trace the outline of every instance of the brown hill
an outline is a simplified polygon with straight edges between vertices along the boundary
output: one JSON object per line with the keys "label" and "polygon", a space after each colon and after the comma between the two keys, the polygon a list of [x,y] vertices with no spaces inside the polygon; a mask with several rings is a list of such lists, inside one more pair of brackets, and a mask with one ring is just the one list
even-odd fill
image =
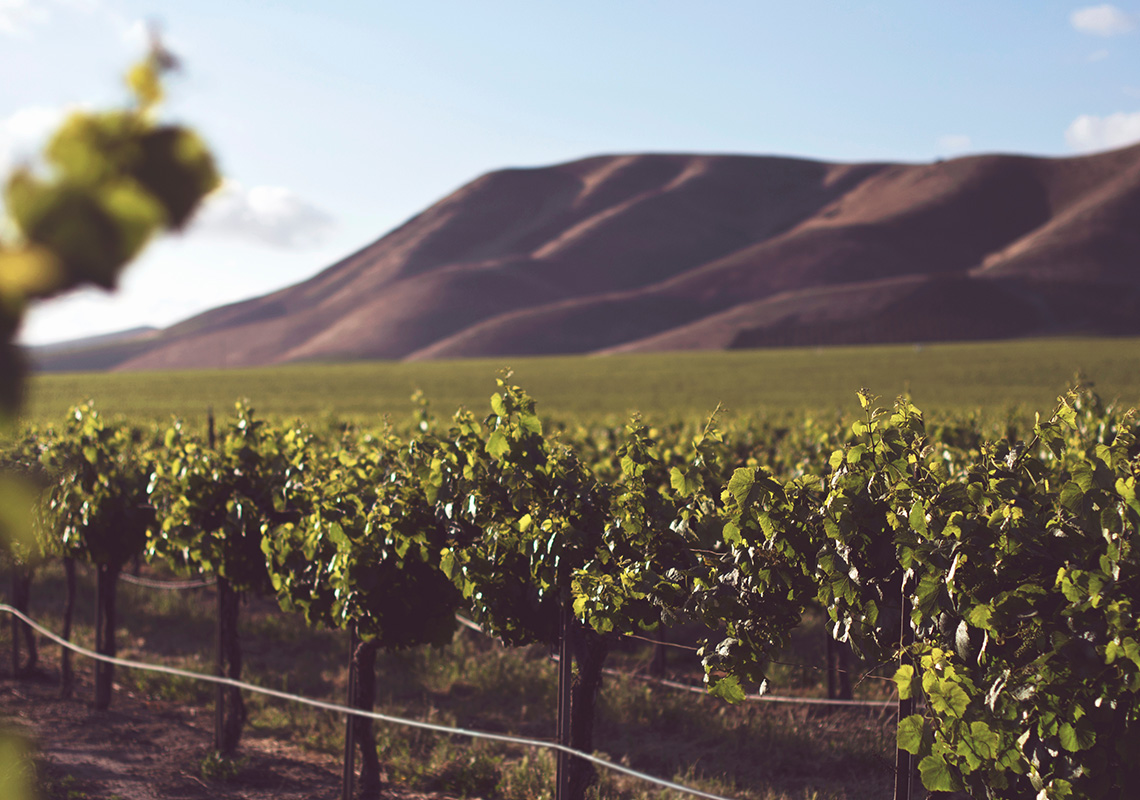
{"label": "brown hill", "polygon": [[[1140,334],[1140,146],[1091,156],[1055,159],[992,155],[921,164],[833,164],[788,158],[691,155],[602,156],[545,168],[500,170],[471,182],[371,245],[299,284],[268,295],[215,309],[110,353],[105,346],[90,351],[98,365],[124,369],[242,366],[303,360],[404,359],[989,338],[1077,333],[1107,335]],[[40,354],[41,367],[50,369],[58,354]]]}

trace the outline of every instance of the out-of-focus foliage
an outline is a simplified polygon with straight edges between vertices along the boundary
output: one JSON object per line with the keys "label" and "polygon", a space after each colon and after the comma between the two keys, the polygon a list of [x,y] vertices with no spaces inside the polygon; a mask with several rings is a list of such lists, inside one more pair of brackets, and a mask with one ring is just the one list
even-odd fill
{"label": "out-of-focus foliage", "polygon": [[159,231],[182,229],[202,199],[220,183],[212,155],[200,137],[190,128],[161,122],[157,115],[164,74],[175,67],[174,59],[156,43],[147,58],[130,69],[126,79],[134,100],[126,108],[95,112],[75,111],[54,134],[44,151],[45,171],[21,166],[4,180],[4,203],[16,233],[14,241],[0,243],[0,416],[9,417],[20,403],[23,366],[13,342],[28,303],[87,283],[113,289],[122,270]]}

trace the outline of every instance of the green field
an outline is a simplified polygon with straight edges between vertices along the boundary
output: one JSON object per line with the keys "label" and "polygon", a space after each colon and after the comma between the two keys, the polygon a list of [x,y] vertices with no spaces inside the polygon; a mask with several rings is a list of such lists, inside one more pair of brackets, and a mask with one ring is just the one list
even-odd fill
{"label": "green field", "polygon": [[516,358],[416,363],[380,362],[294,365],[253,369],[105,374],[47,374],[32,379],[25,416],[37,420],[59,419],[71,404],[90,396],[105,414],[163,420],[172,415],[200,421],[210,406],[225,415],[236,398],[247,397],[261,414],[313,419],[328,415],[367,420],[388,414],[397,419],[412,411],[411,393],[421,388],[437,414],[448,415],[461,404],[482,413],[494,388],[494,378],[505,368],[514,369],[514,379],[538,399],[540,413],[557,418],[620,419],[636,409],[653,421],[709,413],[719,404],[731,414],[783,414],[791,411],[850,412],[856,407],[855,392],[863,386],[889,400],[908,391],[917,405],[929,413],[978,410],[990,416],[1015,409],[1046,411],[1079,371],[1094,383],[1100,395],[1132,405],[1140,405],[1140,339],[1052,339],[981,343],[784,349],[724,352],[690,352],[633,356]]}

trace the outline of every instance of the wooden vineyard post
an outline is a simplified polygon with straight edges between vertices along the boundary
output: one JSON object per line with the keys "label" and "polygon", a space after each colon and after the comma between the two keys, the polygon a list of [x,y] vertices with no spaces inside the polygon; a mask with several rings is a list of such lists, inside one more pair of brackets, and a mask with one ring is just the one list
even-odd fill
{"label": "wooden vineyard post", "polygon": [[[355,717],[351,714],[346,714],[344,763],[342,783],[342,800],[352,800],[354,790],[355,768]],[[350,634],[348,683],[346,702],[346,706],[350,708],[356,708],[356,686],[357,682],[356,665],[356,651],[358,647],[358,639],[354,623],[349,629]]]}
{"label": "wooden vineyard post", "polygon": [[[912,800],[912,783],[914,768],[914,755],[901,748],[896,747],[895,789],[894,800]],[[913,632],[909,611],[910,602],[909,593],[910,584],[904,572],[901,588],[900,603],[900,644],[901,650],[900,665],[911,663],[911,658],[907,649],[913,641]],[[904,700],[900,697],[898,704],[898,724],[915,712],[915,698],[912,696]]]}
{"label": "wooden vineyard post", "polygon": [[[573,674],[572,670],[571,623],[572,619],[571,608],[570,588],[568,580],[562,580],[561,584],[560,601],[560,620],[557,727],[559,744],[568,747],[571,741],[571,690]],[[569,800],[570,754],[559,750],[557,762],[555,800]]]}
{"label": "wooden vineyard post", "polygon": [[[225,667],[223,625],[223,619],[225,604],[226,582],[224,578],[219,577],[216,582],[215,674],[219,677],[225,677]],[[215,684],[215,751],[220,754],[224,751],[225,741],[224,727],[225,705],[225,685],[219,682]]]}

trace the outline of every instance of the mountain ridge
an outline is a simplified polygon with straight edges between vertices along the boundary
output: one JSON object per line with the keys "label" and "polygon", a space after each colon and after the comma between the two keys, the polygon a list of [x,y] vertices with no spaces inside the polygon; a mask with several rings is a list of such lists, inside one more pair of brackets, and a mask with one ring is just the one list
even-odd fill
{"label": "mountain ridge", "polygon": [[[635,352],[652,350],[991,338],[1068,334],[1140,334],[1140,145],[1104,153],[1064,158],[985,154],[922,164],[829,162],[771,156],[676,154],[600,155],[546,167],[501,169],[476,178],[373,242],[302,282],[268,294],[206,311],[108,355],[107,347],[93,347],[103,369],[146,369],[245,366],[315,360],[454,358],[534,354]],[[53,353],[33,355],[40,369],[52,369]]]}

